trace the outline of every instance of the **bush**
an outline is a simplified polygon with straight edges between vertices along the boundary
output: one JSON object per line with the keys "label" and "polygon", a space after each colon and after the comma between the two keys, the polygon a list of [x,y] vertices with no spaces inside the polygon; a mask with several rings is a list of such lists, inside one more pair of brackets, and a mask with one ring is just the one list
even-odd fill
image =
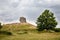
{"label": "bush", "polygon": [[12,33],[10,32],[4,31],[0,31],[0,34],[12,35]]}
{"label": "bush", "polygon": [[1,22],[0,24],[0,30],[2,27]]}
{"label": "bush", "polygon": [[60,28],[57,28],[53,30],[56,32],[60,32]]}
{"label": "bush", "polygon": [[36,29],[39,31],[43,31],[43,29]]}

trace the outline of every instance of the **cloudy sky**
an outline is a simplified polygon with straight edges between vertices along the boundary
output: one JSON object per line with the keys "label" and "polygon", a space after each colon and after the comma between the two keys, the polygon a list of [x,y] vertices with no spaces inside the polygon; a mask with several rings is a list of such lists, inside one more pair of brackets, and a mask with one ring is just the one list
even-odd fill
{"label": "cloudy sky", "polygon": [[54,13],[57,21],[58,21],[58,26],[56,27],[59,27],[60,25],[60,20],[59,22],[60,18],[60,13],[59,15],[60,11],[60,0],[0,0],[0,22],[4,23],[13,22],[18,22],[19,21],[19,17],[21,17],[22,16],[27,18],[27,21],[31,23],[31,21],[33,25],[35,23],[38,16],[46,9],[48,9]]}

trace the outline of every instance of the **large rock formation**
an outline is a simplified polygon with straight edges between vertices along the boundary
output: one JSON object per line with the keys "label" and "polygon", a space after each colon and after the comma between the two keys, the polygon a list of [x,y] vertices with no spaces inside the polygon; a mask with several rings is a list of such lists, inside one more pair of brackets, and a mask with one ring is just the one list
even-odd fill
{"label": "large rock formation", "polygon": [[20,17],[20,23],[26,23],[26,18],[24,17]]}

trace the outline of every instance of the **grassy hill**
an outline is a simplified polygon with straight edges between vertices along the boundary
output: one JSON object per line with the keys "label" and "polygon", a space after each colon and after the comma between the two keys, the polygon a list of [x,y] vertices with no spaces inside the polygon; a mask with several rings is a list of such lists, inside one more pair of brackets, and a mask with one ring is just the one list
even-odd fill
{"label": "grassy hill", "polygon": [[28,23],[14,23],[10,24],[4,24],[2,29],[0,30],[9,31],[15,31],[26,30],[31,30],[36,29],[36,26],[33,25]]}
{"label": "grassy hill", "polygon": [[55,32],[51,33],[47,32],[38,32],[36,31],[36,27],[34,25],[27,23],[22,23],[24,24],[20,23],[14,23],[10,24],[6,24],[2,26],[4,27],[0,30],[5,31],[7,31],[12,33],[12,35],[0,34],[0,40],[60,40],[60,32]]}

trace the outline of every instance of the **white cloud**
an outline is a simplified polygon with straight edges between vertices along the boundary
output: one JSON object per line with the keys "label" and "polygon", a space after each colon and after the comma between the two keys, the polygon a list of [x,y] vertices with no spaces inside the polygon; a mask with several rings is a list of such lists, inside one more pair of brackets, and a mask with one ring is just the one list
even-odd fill
{"label": "white cloud", "polygon": [[37,0],[41,6],[42,3],[42,5],[49,6],[60,5],[60,0]]}
{"label": "white cloud", "polygon": [[58,23],[56,27],[56,28],[60,28],[60,21],[58,21]]}

